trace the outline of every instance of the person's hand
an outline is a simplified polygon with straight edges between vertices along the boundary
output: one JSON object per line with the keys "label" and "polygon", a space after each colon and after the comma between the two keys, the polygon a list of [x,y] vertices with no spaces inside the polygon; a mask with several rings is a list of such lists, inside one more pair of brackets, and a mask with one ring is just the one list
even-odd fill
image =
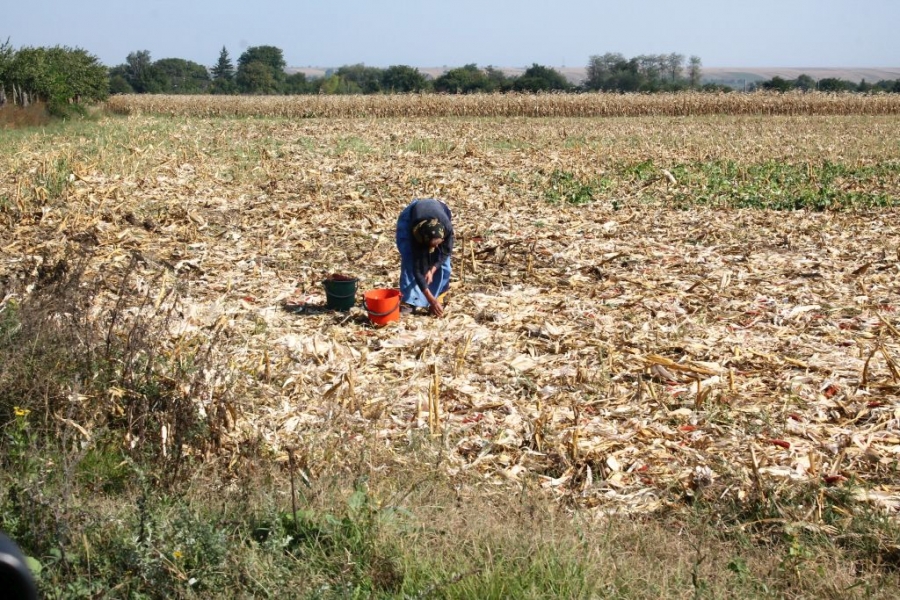
{"label": "person's hand", "polygon": [[431,310],[432,314],[436,317],[441,318],[444,314],[444,310],[440,302],[436,298],[430,302]]}
{"label": "person's hand", "polygon": [[431,285],[436,270],[435,268],[431,268],[425,273],[424,278],[427,285]]}

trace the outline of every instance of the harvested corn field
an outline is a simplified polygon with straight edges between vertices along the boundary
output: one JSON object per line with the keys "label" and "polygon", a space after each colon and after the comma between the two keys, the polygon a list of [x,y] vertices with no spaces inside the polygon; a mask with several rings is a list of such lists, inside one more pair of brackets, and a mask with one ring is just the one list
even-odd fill
{"label": "harvested corn field", "polygon": [[[155,329],[159,342],[143,353],[147,371],[164,382],[176,372],[191,372],[190,383],[167,392],[214,433],[208,446],[187,445],[180,421],[145,427],[154,405],[144,388],[119,385],[89,396],[74,396],[70,421],[87,435],[117,418],[127,424],[129,445],[154,443],[167,452],[239,456],[245,443],[260,439],[276,461],[287,461],[290,449],[306,477],[313,478],[347,455],[368,448],[402,463],[402,449],[426,439],[443,450],[437,469],[503,489],[532,485],[563,501],[600,510],[648,512],[707,489],[736,502],[811,482],[843,489],[896,515],[900,505],[900,236],[896,211],[900,190],[900,119],[893,116],[713,116],[682,118],[382,118],[284,119],[277,98],[259,119],[199,118],[180,99],[129,98],[131,114],[53,132],[18,135],[0,150],[0,309],[9,311],[73,272],[94,292],[86,315],[106,338],[126,338],[141,324]],[[375,330],[360,307],[337,313],[324,310],[323,278],[337,272],[359,277],[361,290],[395,286],[399,267],[393,240],[396,214],[414,197],[441,197],[452,207],[458,237],[447,317],[414,316]],[[176,102],[170,117],[142,116],[134,102]],[[232,114],[226,103],[201,114]]]}

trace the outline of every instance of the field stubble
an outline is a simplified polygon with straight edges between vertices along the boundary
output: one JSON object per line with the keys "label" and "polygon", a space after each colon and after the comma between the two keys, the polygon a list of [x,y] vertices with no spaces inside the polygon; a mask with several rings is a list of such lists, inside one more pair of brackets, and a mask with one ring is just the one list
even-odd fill
{"label": "field stubble", "polygon": [[[101,331],[116,330],[111,314],[164,314],[154,357],[164,368],[197,366],[193,385],[177,391],[214,433],[210,446],[182,445],[178,422],[164,422],[165,431],[130,433],[129,444],[154,443],[170,453],[223,456],[236,465],[249,441],[283,464],[291,451],[305,479],[331,478],[368,452],[386,469],[407,463],[409,449],[424,442],[440,450],[434,465],[466,495],[477,490],[539,489],[550,499],[594,514],[659,512],[701,498],[738,507],[752,501],[772,508],[764,518],[828,531],[829,497],[840,495],[897,515],[897,454],[900,447],[900,251],[896,212],[900,121],[895,117],[724,117],[613,119],[435,119],[223,120],[130,116],[53,132],[21,134],[16,144],[1,149],[0,218],[0,308],[25,303],[33,286],[82,255],[85,281],[102,282],[87,314]],[[359,307],[339,315],[314,308],[325,302],[321,281],[333,271],[355,274],[365,289],[395,285],[394,221],[402,207],[414,197],[442,197],[454,211],[458,242],[447,318],[404,318],[397,326],[373,330]],[[139,403],[113,388],[70,411],[71,421],[90,433]],[[846,211],[758,211],[803,191]],[[806,507],[780,506],[777,498],[812,489]],[[712,174],[724,164],[732,175],[713,184]],[[133,307],[120,305],[126,296],[146,299]]]}

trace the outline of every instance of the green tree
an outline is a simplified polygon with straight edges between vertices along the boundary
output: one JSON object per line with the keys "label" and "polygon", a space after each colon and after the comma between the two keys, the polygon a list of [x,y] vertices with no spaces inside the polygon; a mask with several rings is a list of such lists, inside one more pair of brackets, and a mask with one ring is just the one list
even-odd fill
{"label": "green tree", "polygon": [[900,93],[900,79],[895,80],[880,80],[875,84],[875,88],[884,92],[893,93]]}
{"label": "green tree", "polygon": [[215,94],[232,94],[237,93],[238,89],[235,80],[235,70],[227,49],[223,46],[220,52],[217,63],[210,69],[210,73],[212,80],[209,89],[210,93]]}
{"label": "green tree", "polygon": [[511,90],[513,87],[513,79],[508,76],[500,69],[489,65],[484,69],[484,73],[488,80],[487,90],[492,92],[497,91],[505,92]]}
{"label": "green tree", "polygon": [[622,63],[617,64],[616,68],[608,82],[608,89],[612,91],[629,92],[636,92],[641,90],[647,86],[647,80],[641,75],[638,62],[634,57]]}
{"label": "green tree", "polygon": [[381,91],[381,82],[383,74],[382,70],[375,67],[366,67],[363,63],[353,65],[343,66],[336,71],[336,75],[340,76],[347,82],[353,83],[363,94],[373,94]]}
{"label": "green tree", "polygon": [[642,77],[649,85],[659,87],[665,70],[666,59],[666,55],[640,55],[635,58],[638,65],[638,71]]}
{"label": "green tree", "polygon": [[703,92],[716,93],[730,93],[734,91],[734,88],[728,85],[719,83],[707,83],[702,85],[701,89]]}
{"label": "green tree", "polygon": [[776,76],[769,80],[762,82],[761,85],[762,89],[771,91],[784,92],[790,91],[793,87],[793,83],[779,76]]}
{"label": "green tree", "polygon": [[699,56],[693,55],[689,58],[688,69],[688,76],[689,84],[692,89],[696,89],[700,88],[702,81],[702,62]]}
{"label": "green tree", "polygon": [[236,82],[238,90],[243,93],[250,94],[274,94],[279,92],[279,82],[275,77],[270,66],[262,62],[256,61],[239,66],[236,76]]}
{"label": "green tree", "polygon": [[[650,80],[642,73],[642,59],[638,57],[627,59],[620,53],[607,53],[601,56],[591,56],[588,64],[587,77],[583,85],[587,89],[592,90],[632,92],[647,88]],[[648,62],[644,61],[643,66]]]}
{"label": "green tree", "polygon": [[8,83],[7,78],[7,73],[14,57],[14,50],[8,39],[4,42],[0,44],[0,105],[6,104],[6,88]]}
{"label": "green tree", "polygon": [[591,56],[588,64],[587,77],[583,85],[586,89],[593,90],[628,92],[633,92],[648,88],[649,81],[641,72],[641,61],[637,58],[627,59],[620,53],[608,53],[601,56]]}
{"label": "green tree", "polygon": [[164,77],[158,72],[153,63],[150,52],[145,50],[130,53],[126,58],[126,62],[124,68],[125,77],[128,82],[136,93],[159,93],[164,90],[165,82]]}
{"label": "green tree", "polygon": [[237,94],[239,90],[237,85],[233,79],[229,80],[225,79],[216,79],[212,80],[208,89],[209,93],[220,95]]}
{"label": "green tree", "polygon": [[306,74],[302,72],[296,72],[286,76],[283,86],[283,92],[290,95],[305,94],[310,93],[312,87],[306,76]]}
{"label": "green tree", "polygon": [[402,65],[389,66],[382,74],[381,81],[381,89],[387,92],[402,93],[419,92],[427,89],[428,83],[424,75],[413,67]]}
{"label": "green tree", "polygon": [[819,80],[818,84],[818,88],[820,91],[831,92],[840,92],[855,91],[858,86],[851,81],[835,78],[824,78]]}
{"label": "green tree", "polygon": [[109,68],[108,73],[110,84],[110,94],[125,94],[134,93],[134,90],[128,81],[125,64],[121,64],[114,67]]}
{"label": "green tree", "polygon": [[608,88],[608,81],[616,70],[618,66],[626,62],[624,55],[617,53],[606,53],[602,55],[594,55],[590,56],[586,70],[586,78],[583,84],[586,89],[593,90],[603,90]]}
{"label": "green tree", "polygon": [[100,64],[97,58],[82,49],[56,46],[51,48],[39,47],[26,47],[12,53],[4,49],[0,50],[3,57],[3,70],[4,88],[8,88],[13,97],[13,102],[24,105],[36,100],[46,102],[51,113],[65,116],[73,111],[80,112],[82,103],[104,100],[109,94],[109,82],[107,69]]}
{"label": "green tree", "polygon": [[51,64],[56,64],[61,71],[61,75],[64,82],[60,90],[59,100],[79,103],[84,101],[93,102],[105,100],[108,96],[109,90],[109,81],[107,69],[102,65],[97,57],[80,48],[56,47],[50,50]]}
{"label": "green tree", "polygon": [[210,73],[214,81],[219,80],[231,81],[234,77],[234,68],[227,50],[223,45],[217,63],[210,69]]}
{"label": "green tree", "polygon": [[332,72],[325,77],[317,80],[315,85],[317,93],[328,94],[357,94],[361,93],[361,88],[354,82],[346,80],[345,78]]}
{"label": "green tree", "polygon": [[206,67],[198,63],[178,58],[167,58],[156,61],[153,65],[159,75],[162,82],[162,91],[166,93],[185,94],[197,94],[206,92],[210,84],[210,78]]}
{"label": "green tree", "polygon": [[433,86],[435,91],[456,94],[464,93],[485,92],[492,91],[492,85],[485,73],[478,68],[476,64],[468,64],[463,67],[452,69],[439,76],[434,82]]}
{"label": "green tree", "polygon": [[238,68],[245,66],[253,62],[260,62],[266,65],[275,72],[283,73],[286,66],[282,50],[274,46],[266,46],[257,46],[248,48],[238,59]]}
{"label": "green tree", "polygon": [[46,99],[52,84],[49,71],[45,63],[46,57],[45,49],[28,47],[20,49],[13,54],[12,59],[6,71],[6,76],[11,89],[14,104],[25,106],[35,101]]}
{"label": "green tree", "polygon": [[571,86],[564,76],[554,69],[539,65],[535,63],[513,82],[513,88],[517,91],[531,92],[552,91],[565,91]]}
{"label": "green tree", "polygon": [[666,67],[667,75],[671,83],[674,84],[682,77],[684,60],[684,55],[673,52],[666,57]]}
{"label": "green tree", "polygon": [[796,78],[792,83],[794,88],[805,92],[812,91],[816,89],[817,85],[816,81],[810,76],[806,74],[802,74]]}
{"label": "green tree", "polygon": [[601,55],[591,55],[586,70],[586,78],[582,85],[585,90],[594,90],[628,92],[636,91],[649,92],[684,89],[689,86],[699,88],[702,80],[701,59],[695,55],[690,58],[688,77],[683,77],[684,67],[684,56],[676,53],[653,55],[640,55],[629,59],[619,53],[608,53]]}
{"label": "green tree", "polygon": [[[243,93],[262,94],[278,93],[286,75],[285,71],[286,63],[281,49],[274,46],[257,46],[248,48],[239,58],[235,78],[239,91]],[[261,68],[268,70],[268,77],[261,72]]]}

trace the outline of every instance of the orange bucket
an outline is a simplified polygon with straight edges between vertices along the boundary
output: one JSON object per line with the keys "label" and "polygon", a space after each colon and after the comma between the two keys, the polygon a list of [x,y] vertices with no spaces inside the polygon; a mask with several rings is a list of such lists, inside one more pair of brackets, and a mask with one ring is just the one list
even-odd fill
{"label": "orange bucket", "polygon": [[400,290],[396,289],[375,289],[365,292],[364,296],[364,300],[370,321],[377,326],[383,326],[392,321],[398,321],[400,317]]}

